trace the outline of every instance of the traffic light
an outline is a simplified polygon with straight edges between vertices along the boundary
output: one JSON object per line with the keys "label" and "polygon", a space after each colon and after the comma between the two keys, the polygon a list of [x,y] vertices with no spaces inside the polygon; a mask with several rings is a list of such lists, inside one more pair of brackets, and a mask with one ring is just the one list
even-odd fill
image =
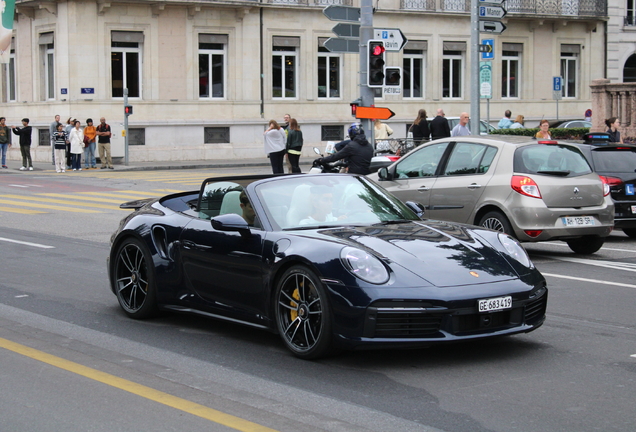
{"label": "traffic light", "polygon": [[402,71],[400,67],[386,67],[384,70],[385,79],[384,80],[384,85],[391,87],[399,87],[401,84],[401,73]]}
{"label": "traffic light", "polygon": [[358,105],[359,104],[354,103],[350,103],[351,109],[351,113],[352,117],[356,117],[356,113]]}
{"label": "traffic light", "polygon": [[368,60],[367,83],[367,87],[382,87],[384,83],[384,77],[385,51],[384,42],[380,40],[368,40]]}
{"label": "traffic light", "polygon": [[125,108],[125,116],[128,116],[133,114],[133,106],[131,105],[125,105],[124,110]]}

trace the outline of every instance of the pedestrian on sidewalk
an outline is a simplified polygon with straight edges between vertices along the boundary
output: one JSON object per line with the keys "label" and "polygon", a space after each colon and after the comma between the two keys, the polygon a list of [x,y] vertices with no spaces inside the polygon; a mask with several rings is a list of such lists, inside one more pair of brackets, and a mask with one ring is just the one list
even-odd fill
{"label": "pedestrian on sidewalk", "polygon": [[296,119],[292,118],[290,121],[287,131],[286,151],[288,159],[291,165],[291,173],[301,173],[301,170],[299,166],[299,157],[300,159],[303,143],[303,135],[298,124]]}
{"label": "pedestrian on sidewalk", "polygon": [[93,123],[92,117],[86,120],[87,125],[84,129],[84,145],[85,143],[84,152],[84,157],[85,169],[93,168],[94,170],[96,167],[96,160],[95,156],[96,144],[96,129]]}
{"label": "pedestrian on sidewalk", "polygon": [[6,157],[7,151],[11,146],[11,133],[9,127],[5,125],[6,119],[5,117],[0,117],[0,147],[2,167],[3,169],[7,169],[8,167],[6,164]]}
{"label": "pedestrian on sidewalk", "polygon": [[60,123],[60,115],[58,114],[59,115],[55,115],[54,121],[50,124],[49,129],[50,137],[50,141],[52,152],[52,164],[55,165],[55,161],[54,140],[54,135],[57,131],[57,127]]}
{"label": "pedestrian on sidewalk", "polygon": [[76,119],[70,116],[67,120],[66,125],[64,128],[64,132],[65,132],[67,136],[66,151],[66,169],[71,169],[71,160],[70,141],[68,141],[68,137],[70,137],[70,133],[74,126],[74,123]]}
{"label": "pedestrian on sidewalk", "polygon": [[29,118],[23,118],[22,121],[23,127],[12,127],[13,133],[19,136],[19,140],[21,153],[22,157],[22,166],[20,169],[21,171],[28,170],[33,171],[32,157],[31,159],[30,149],[32,141],[32,128],[29,124]]}
{"label": "pedestrian on sidewalk", "polygon": [[101,165],[101,169],[107,169],[105,168],[113,169],[111,151],[111,144],[110,139],[112,135],[111,131],[111,127],[107,124],[104,117],[100,117],[100,123],[96,129],[96,133],[98,137],[98,147]]}
{"label": "pedestrian on sidewalk", "polygon": [[83,131],[80,127],[80,121],[75,119],[74,126],[69,135],[69,140],[71,147],[71,163],[73,171],[81,171],[81,157],[84,150],[84,136]]}
{"label": "pedestrian on sidewalk", "polygon": [[269,120],[269,127],[264,133],[264,149],[270,159],[270,163],[274,174],[283,174],[284,172],[283,163],[286,152],[286,137],[285,130],[279,126],[275,119]]}
{"label": "pedestrian on sidewalk", "polygon": [[64,126],[62,123],[58,123],[56,132],[52,136],[54,143],[55,161],[56,173],[65,173],[66,164],[66,159],[65,155],[66,151],[66,143],[68,139],[67,135],[64,131]]}

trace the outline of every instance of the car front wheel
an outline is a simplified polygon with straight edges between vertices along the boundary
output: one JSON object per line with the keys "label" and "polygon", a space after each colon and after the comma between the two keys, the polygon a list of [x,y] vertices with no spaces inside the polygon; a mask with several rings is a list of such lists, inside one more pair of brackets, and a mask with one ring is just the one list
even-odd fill
{"label": "car front wheel", "polygon": [[145,245],[135,238],[131,238],[124,241],[119,247],[115,256],[112,281],[115,285],[115,292],[120,305],[126,314],[131,318],[142,319],[153,316],[157,312],[156,297],[156,288],[153,269],[149,267],[153,264],[150,253]]}
{"label": "car front wheel", "polygon": [[279,333],[289,350],[299,358],[308,359],[313,359],[321,357],[327,354],[331,347],[331,322],[330,311],[325,291],[318,277],[304,266],[294,266],[287,270],[280,279],[275,293],[276,305],[276,320]]}
{"label": "car front wheel", "polygon": [[580,238],[566,241],[568,245],[572,251],[578,254],[592,254],[596,252],[601,248],[604,243],[605,238],[594,236],[585,236]]}
{"label": "car front wheel", "polygon": [[479,222],[479,226],[508,234],[509,235],[514,236],[514,234],[510,223],[505,215],[498,211],[490,211],[483,216]]}

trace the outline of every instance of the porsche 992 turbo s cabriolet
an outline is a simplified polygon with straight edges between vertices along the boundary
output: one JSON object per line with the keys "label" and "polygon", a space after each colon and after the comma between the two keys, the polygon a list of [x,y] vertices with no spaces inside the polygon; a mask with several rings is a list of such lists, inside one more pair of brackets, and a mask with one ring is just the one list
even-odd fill
{"label": "porsche 992 turbo s cabriolet", "polygon": [[289,350],[299,358],[318,358],[335,350],[371,347],[422,347],[438,343],[531,332],[544,323],[548,292],[545,280],[518,242],[507,234],[469,225],[421,219],[421,206],[409,201],[406,205],[364,176],[344,174],[291,175],[211,178],[204,181],[200,190],[123,204],[123,208],[135,209],[112,236],[108,268],[111,288],[124,312],[132,318],[148,318],[160,311],[186,312],[237,322],[278,333]]}

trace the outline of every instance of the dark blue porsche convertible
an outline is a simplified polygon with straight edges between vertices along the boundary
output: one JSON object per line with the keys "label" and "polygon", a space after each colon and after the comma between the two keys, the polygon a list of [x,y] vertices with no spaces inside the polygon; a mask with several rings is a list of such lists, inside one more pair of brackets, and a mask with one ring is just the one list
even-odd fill
{"label": "dark blue porsche convertible", "polygon": [[125,313],[132,318],[148,318],[160,311],[175,311],[199,314],[277,332],[294,355],[308,359],[324,356],[333,349],[373,347],[420,347],[438,343],[531,332],[544,323],[548,292],[545,280],[518,242],[509,235],[468,225],[421,219],[421,206],[410,202],[405,204],[365,177],[345,174],[250,176],[205,179],[200,190],[122,204],[123,208],[134,209],[112,236],[108,269],[111,287]]}

